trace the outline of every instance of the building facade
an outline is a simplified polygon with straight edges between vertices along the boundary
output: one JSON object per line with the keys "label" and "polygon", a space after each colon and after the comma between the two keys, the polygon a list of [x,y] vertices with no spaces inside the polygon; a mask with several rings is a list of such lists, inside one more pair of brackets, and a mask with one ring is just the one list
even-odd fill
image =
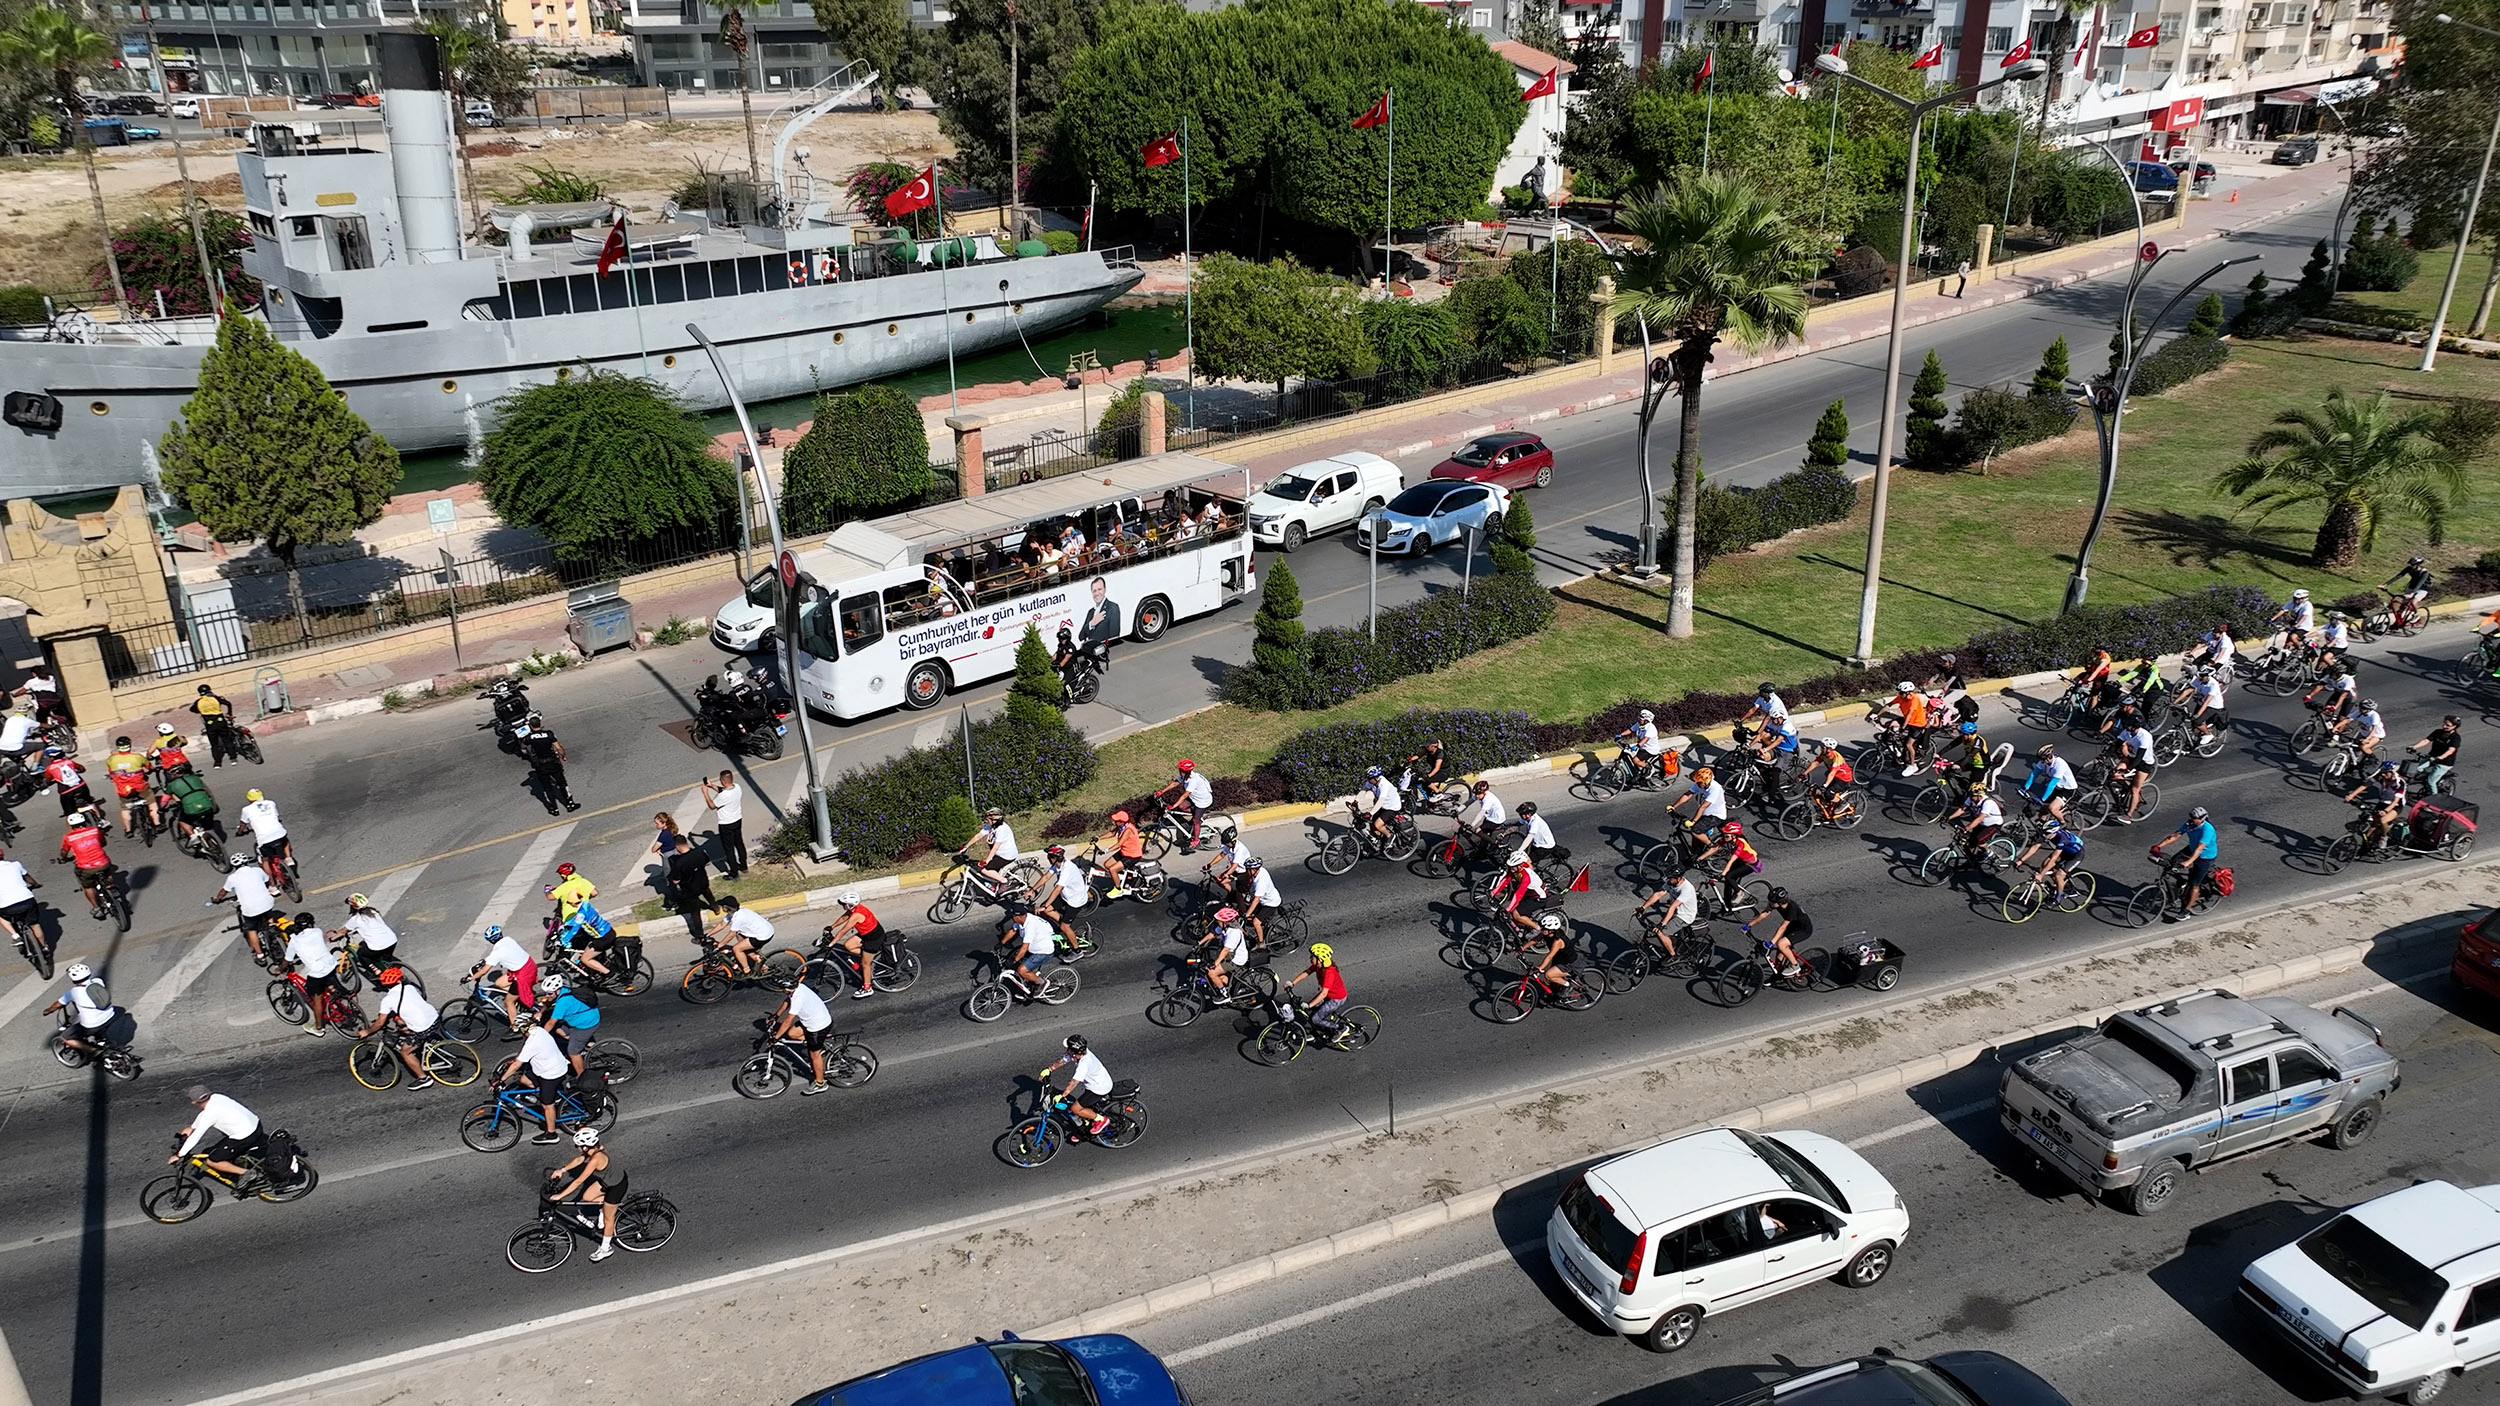
{"label": "building facade", "polygon": [[[683,92],[737,91],[738,58],[719,37],[721,10],[708,0],[625,0],[618,9],[625,30],[633,36],[636,67],[642,83]],[[749,84],[759,94],[785,94],[806,90],[830,77],[845,64],[843,57],[816,26],[809,0],[766,0],[744,8],[750,33]],[[910,0],[915,21],[926,22],[931,0]]]}
{"label": "building facade", "polygon": [[455,0],[233,0],[229,3],[202,3],[198,0],[148,0],[159,44],[151,60],[140,5],[133,0],[114,0],[104,9],[123,35],[123,65],[140,87],[159,92],[194,92],[318,98],[326,94],[375,92],[373,37],[387,26],[453,15]]}

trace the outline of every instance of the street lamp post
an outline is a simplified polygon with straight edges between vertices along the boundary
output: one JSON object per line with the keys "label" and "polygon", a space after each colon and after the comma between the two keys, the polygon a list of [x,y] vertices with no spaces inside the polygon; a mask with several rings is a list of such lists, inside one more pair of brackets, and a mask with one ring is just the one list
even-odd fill
{"label": "street lamp post", "polygon": [[1872,665],[1890,471],[1898,430],[1903,325],[1916,218],[1921,134],[1924,117],[1933,110],[1966,102],[1984,90],[2009,82],[2040,77],[2049,70],[2045,60],[2026,59],[1995,77],[1921,101],[1912,100],[1851,73],[1847,60],[1826,52],[1816,57],[1816,68],[1882,97],[1909,114],[1910,130],[1901,224],[1888,335],[1877,460],[1874,472],[1869,542],[1854,663],[1861,668]]}
{"label": "street lamp post", "polygon": [[[2467,205],[2456,254],[2447,273],[2418,370],[2427,373],[2433,370],[2445,319],[2449,311],[2470,243],[2481,200],[2493,164],[2495,149],[2500,149],[2500,101],[2496,101],[2493,126]],[[2500,38],[2500,31],[2460,20],[2446,12],[2434,16],[2439,23],[2452,25],[2494,38]]]}

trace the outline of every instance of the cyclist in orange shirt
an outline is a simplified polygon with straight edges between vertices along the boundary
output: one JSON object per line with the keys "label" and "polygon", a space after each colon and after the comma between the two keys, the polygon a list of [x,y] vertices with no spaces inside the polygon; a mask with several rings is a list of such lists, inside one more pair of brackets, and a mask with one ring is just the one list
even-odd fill
{"label": "cyclist in orange shirt", "polygon": [[1908,761],[1901,775],[1905,777],[1916,777],[1925,765],[1921,754],[1930,720],[1927,699],[1912,682],[1903,681],[1896,684],[1896,697],[1884,707],[1898,714],[1904,726],[1904,747]]}
{"label": "cyclist in orange shirt", "polygon": [[1805,770],[1803,780],[1812,793],[1828,802],[1840,788],[1854,783],[1854,770],[1840,751],[1837,737],[1823,737],[1816,741],[1817,755]]}
{"label": "cyclist in orange shirt", "polygon": [[1106,899],[1125,897],[1124,874],[1126,863],[1143,859],[1143,836],[1127,810],[1115,810],[1110,817],[1113,828],[1097,838],[1096,845],[1111,844],[1115,852],[1102,858],[1102,867],[1111,880]]}

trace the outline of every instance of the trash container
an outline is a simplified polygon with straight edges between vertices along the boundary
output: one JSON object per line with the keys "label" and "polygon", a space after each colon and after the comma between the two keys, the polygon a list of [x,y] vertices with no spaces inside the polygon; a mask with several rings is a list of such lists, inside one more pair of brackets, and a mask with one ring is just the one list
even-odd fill
{"label": "trash container", "polygon": [[622,598],[619,583],[612,581],[568,591],[568,634],[578,650],[586,657],[608,648],[635,644],[631,604]]}

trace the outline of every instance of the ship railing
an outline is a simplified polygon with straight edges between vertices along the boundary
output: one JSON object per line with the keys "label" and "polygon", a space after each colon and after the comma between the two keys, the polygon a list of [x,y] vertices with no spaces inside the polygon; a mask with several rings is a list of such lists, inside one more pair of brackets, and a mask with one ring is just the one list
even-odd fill
{"label": "ship railing", "polygon": [[1133,268],[1137,266],[1136,250],[1133,245],[1110,246],[1098,251],[1105,265],[1114,268]]}

